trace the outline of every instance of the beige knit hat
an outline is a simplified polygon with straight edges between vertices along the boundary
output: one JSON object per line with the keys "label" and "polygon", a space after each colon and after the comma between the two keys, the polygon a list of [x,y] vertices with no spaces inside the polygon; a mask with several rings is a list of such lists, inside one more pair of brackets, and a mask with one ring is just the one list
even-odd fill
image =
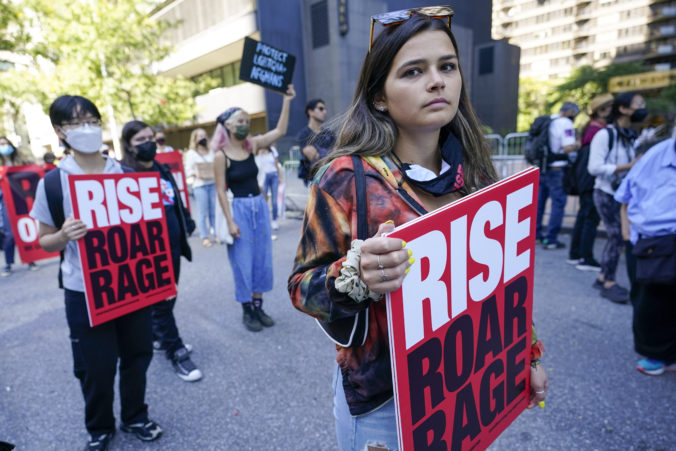
{"label": "beige knit hat", "polygon": [[588,114],[592,114],[599,109],[612,103],[614,99],[611,93],[606,93],[597,96],[592,99],[588,106]]}

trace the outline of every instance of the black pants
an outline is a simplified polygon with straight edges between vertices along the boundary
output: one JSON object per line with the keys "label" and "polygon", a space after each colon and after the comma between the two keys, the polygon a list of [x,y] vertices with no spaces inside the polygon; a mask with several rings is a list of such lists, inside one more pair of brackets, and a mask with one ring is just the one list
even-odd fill
{"label": "black pants", "polygon": [[636,352],[644,356],[669,363],[676,362],[676,284],[665,285],[649,284],[641,284],[641,299],[635,307],[633,322],[634,339]]}
{"label": "black pants", "polygon": [[574,259],[578,259],[582,258],[587,259],[593,258],[593,248],[598,226],[600,222],[600,217],[594,205],[593,192],[579,194],[579,208],[572,234],[569,254],[569,258]]}
{"label": "black pants", "polygon": [[148,421],[148,410],[145,402],[146,372],[152,358],[152,339],[150,309],[146,308],[136,311],[94,327],[90,327],[84,293],[65,289],[66,316],[70,330],[75,376],[79,379],[85,402],[85,425],[90,434],[97,434],[115,431],[115,420],[113,412],[114,383],[119,357],[119,387],[121,402],[121,419],[124,424]]}
{"label": "black pants", "polygon": [[[176,300],[176,296],[168,300],[162,301],[152,305],[152,328],[154,339],[160,342],[162,346],[166,351],[166,358],[172,359],[175,351],[184,346],[179,334],[174,315],[173,310]],[[178,258],[173,258],[173,263],[176,285],[178,283],[180,272],[180,257]]]}

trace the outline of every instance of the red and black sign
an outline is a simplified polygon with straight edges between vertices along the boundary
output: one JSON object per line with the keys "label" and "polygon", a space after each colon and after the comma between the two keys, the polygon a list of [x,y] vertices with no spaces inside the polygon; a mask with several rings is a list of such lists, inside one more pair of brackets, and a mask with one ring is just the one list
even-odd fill
{"label": "red and black sign", "polygon": [[17,248],[22,262],[27,263],[56,256],[59,253],[50,253],[43,250],[39,244],[39,223],[29,215],[34,203],[38,182],[44,176],[45,170],[39,165],[32,164],[22,166],[4,167],[0,168],[0,186]]}
{"label": "red and black sign", "polygon": [[388,321],[400,450],[454,450],[485,449],[525,409],[529,401],[535,231],[539,170],[531,168],[399,227],[389,236],[403,239],[416,258],[400,289],[387,295]]}
{"label": "red and black sign", "polygon": [[157,153],[154,159],[159,163],[168,165],[176,182],[184,205],[190,212],[189,198],[186,187],[186,180],[182,155],[179,151],[173,151],[169,152]]}
{"label": "red and black sign", "polygon": [[87,234],[78,241],[90,322],[92,327],[163,300],[173,297],[177,294],[161,189],[159,173],[142,173],[79,175],[68,176],[74,217],[83,221],[88,227]]}

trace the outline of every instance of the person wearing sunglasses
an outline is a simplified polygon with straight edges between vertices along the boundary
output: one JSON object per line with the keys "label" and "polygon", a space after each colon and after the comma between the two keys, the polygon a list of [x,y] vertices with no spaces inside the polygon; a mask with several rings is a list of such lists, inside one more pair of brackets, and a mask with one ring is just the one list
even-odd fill
{"label": "person wearing sunglasses", "polygon": [[[334,413],[338,442],[340,450],[362,450],[370,443],[389,449],[398,449],[397,431],[388,340],[386,307],[383,294],[399,289],[414,258],[401,240],[381,236],[400,225],[467,195],[498,180],[480,124],[470,104],[460,65],[456,42],[450,26],[451,7],[438,7],[431,9],[402,11],[374,17],[372,21],[387,25],[374,41],[364,61],[353,101],[342,119],[335,148],[318,171],[311,185],[301,236],[288,288],[293,305],[301,311],[324,321],[340,311],[339,316],[368,309],[368,333],[363,344],[349,347],[337,346],[337,363],[334,375]],[[356,183],[355,164],[362,165],[368,209],[368,240],[357,240]],[[531,372],[531,408],[544,400],[548,385],[546,374],[535,358]],[[539,358],[541,346],[533,334],[531,355]]]}
{"label": "person wearing sunglasses", "polygon": [[155,130],[154,136],[157,147],[157,153],[162,153],[171,152],[175,150],[173,147],[166,144],[166,137],[163,129],[159,128]]}
{"label": "person wearing sunglasses", "polygon": [[317,98],[311,100],[306,104],[305,111],[308,121],[308,125],[299,131],[297,138],[301,150],[301,154],[298,175],[307,187],[311,180],[312,174],[311,168],[314,163],[328,155],[335,141],[335,137],[330,130],[322,130],[322,126],[326,119],[327,111],[324,100]]}

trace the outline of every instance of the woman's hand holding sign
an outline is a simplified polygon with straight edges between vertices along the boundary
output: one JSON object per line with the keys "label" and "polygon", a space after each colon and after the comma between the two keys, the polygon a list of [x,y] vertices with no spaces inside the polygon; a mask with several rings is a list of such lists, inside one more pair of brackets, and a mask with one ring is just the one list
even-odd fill
{"label": "woman's hand holding sign", "polygon": [[361,277],[371,291],[378,293],[386,293],[400,289],[408,269],[414,261],[409,251],[404,248],[405,242],[400,239],[383,237],[382,235],[393,231],[395,227],[393,222],[389,221],[380,225],[378,230],[374,237],[365,240],[361,247],[360,271]]}
{"label": "woman's hand holding sign", "polygon": [[544,403],[549,387],[549,382],[547,374],[541,364],[531,366],[531,386],[530,401],[527,409],[533,409],[536,405],[540,405],[540,407],[544,407]]}

